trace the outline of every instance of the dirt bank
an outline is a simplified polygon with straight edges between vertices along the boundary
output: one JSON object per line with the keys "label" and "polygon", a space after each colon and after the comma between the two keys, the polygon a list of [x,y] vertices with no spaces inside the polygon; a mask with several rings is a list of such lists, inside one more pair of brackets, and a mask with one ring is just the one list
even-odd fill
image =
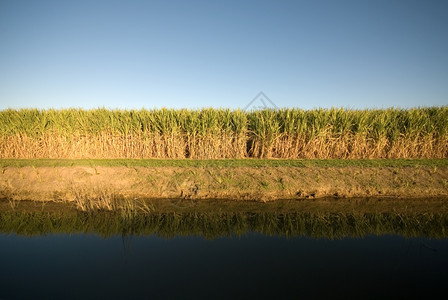
{"label": "dirt bank", "polygon": [[389,168],[352,167],[334,168],[312,167],[299,168],[293,167],[261,167],[255,168],[241,167],[95,167],[74,166],[70,167],[8,167],[3,169],[0,175],[0,198],[7,198],[17,200],[74,200],[78,197],[104,197],[115,196],[127,198],[181,198],[194,199],[217,198],[241,200],[256,200],[265,201],[279,199],[308,199],[328,197],[410,197],[415,198],[448,196],[448,168],[420,167]]}

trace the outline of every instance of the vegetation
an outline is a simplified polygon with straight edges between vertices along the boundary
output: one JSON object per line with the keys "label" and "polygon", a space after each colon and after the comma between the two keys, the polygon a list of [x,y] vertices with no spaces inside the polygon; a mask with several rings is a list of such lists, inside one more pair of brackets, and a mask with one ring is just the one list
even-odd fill
{"label": "vegetation", "polygon": [[214,168],[249,167],[297,167],[301,168],[312,167],[389,167],[397,168],[416,167],[448,167],[448,159],[353,159],[349,160],[337,159],[314,159],[310,160],[300,159],[212,159],[199,160],[177,159],[0,159],[0,168],[13,167],[71,167],[75,166],[98,167],[193,167]]}
{"label": "vegetation", "polygon": [[307,158],[330,159],[340,158],[361,159],[384,158],[448,158],[448,106],[442,107],[407,109],[386,109],[364,110],[326,109],[305,110],[295,109],[263,110],[245,112],[240,110],[218,109],[189,110],[185,109],[131,110],[108,110],[104,109],[86,110],[79,109],[49,110],[25,109],[0,111],[0,158],[68,158],[72,159],[89,158],[179,158],[211,159],[266,158]]}

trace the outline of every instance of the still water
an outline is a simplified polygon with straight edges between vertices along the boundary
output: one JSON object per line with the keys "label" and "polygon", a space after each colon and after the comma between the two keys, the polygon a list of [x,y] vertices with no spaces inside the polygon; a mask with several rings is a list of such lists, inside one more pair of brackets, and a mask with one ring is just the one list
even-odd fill
{"label": "still water", "polygon": [[[433,299],[442,298],[448,288],[448,239],[446,235],[446,217],[435,214],[422,213],[393,215],[384,213],[355,215],[329,213],[319,214],[294,215],[286,218],[284,213],[234,213],[226,212],[218,216],[205,213],[167,215],[167,211],[155,218],[146,216],[137,222],[115,222],[117,217],[103,217],[88,215],[51,215],[34,212],[25,216],[21,213],[0,213],[0,299],[292,299],[351,299],[408,298],[424,297]],[[334,226],[339,226],[338,230],[323,234]],[[141,220],[150,220],[143,224]]]}

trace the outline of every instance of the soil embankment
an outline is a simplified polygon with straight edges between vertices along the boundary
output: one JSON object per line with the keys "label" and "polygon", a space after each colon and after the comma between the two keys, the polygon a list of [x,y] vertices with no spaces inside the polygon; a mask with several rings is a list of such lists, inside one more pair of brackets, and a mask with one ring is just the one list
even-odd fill
{"label": "soil embankment", "polygon": [[3,169],[0,175],[0,198],[7,198],[15,200],[29,200],[50,201],[55,200],[72,201],[82,197],[99,198],[103,197],[142,198],[172,198],[203,199],[220,198],[225,199],[266,201],[280,199],[308,199],[330,197],[342,198],[361,197],[407,197],[411,198],[444,197],[448,196],[448,168],[444,167],[338,167],[307,167],[303,168],[293,167],[170,167],[102,167],[74,166],[72,167],[8,167]]}

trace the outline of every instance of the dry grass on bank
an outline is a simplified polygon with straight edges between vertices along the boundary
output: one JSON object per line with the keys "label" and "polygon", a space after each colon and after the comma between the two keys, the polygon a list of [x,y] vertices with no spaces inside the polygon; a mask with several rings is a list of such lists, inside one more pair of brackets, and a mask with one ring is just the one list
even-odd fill
{"label": "dry grass on bank", "polygon": [[45,201],[67,201],[75,203],[82,210],[96,209],[114,210],[119,206],[121,199],[184,199],[188,200],[211,199],[222,199],[258,201],[262,202],[283,199],[292,199],[311,200],[321,198],[350,198],[363,197],[386,198],[435,198],[448,196],[448,167],[414,167],[282,167],[200,167],[98,167],[74,166],[72,167],[6,167],[0,173],[0,198],[16,201],[26,200]]}

